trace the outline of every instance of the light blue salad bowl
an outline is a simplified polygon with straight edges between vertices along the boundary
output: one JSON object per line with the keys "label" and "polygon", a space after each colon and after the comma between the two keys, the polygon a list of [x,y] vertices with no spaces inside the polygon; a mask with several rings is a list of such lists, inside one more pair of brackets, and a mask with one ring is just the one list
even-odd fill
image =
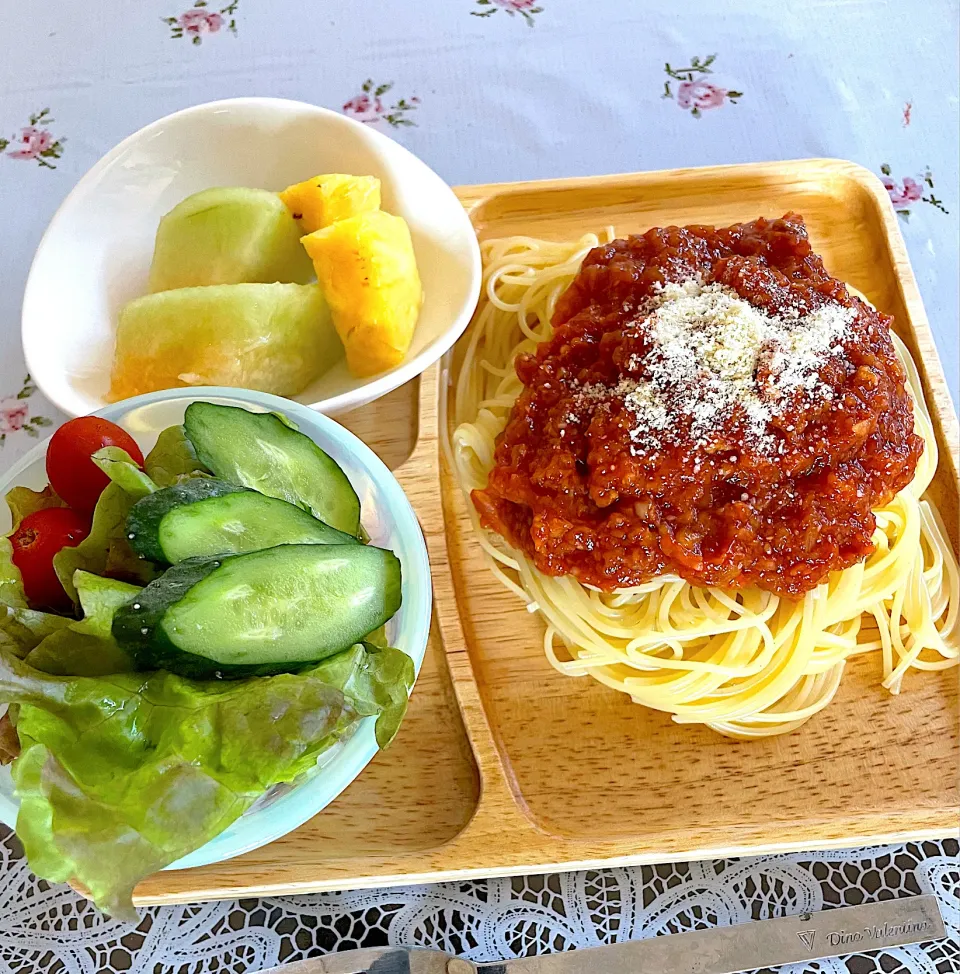
{"label": "light blue salad bowl", "polygon": [[[402,607],[385,628],[389,643],[412,657],[418,675],[427,645],[432,606],[432,589],[426,546],[416,515],[395,477],[371,449],[341,425],[303,405],[265,393],[217,387],[200,387],[192,389],[156,392],[113,404],[96,413],[128,430],[146,454],[164,428],[182,423],[187,405],[199,400],[239,406],[258,412],[273,411],[284,414],[340,464],[358,494],[361,504],[361,522],[374,545],[394,551],[402,567]],[[318,769],[292,785],[276,787],[218,836],[166,868],[175,869],[208,865],[254,850],[296,829],[331,803],[362,771],[378,751],[374,730],[375,717],[366,717],[349,739],[334,746],[321,757]],[[29,452],[0,480],[0,493],[20,484],[39,490],[47,484],[45,469],[46,441]],[[15,828],[18,805],[8,767],[0,769],[0,821]],[[10,517],[5,505],[0,505],[0,535],[10,531]]]}

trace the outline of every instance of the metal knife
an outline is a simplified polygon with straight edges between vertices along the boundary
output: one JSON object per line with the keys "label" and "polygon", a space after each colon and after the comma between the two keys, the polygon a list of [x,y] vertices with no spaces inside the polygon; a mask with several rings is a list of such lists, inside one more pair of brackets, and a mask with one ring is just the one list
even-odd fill
{"label": "metal knife", "polygon": [[377,948],[340,952],[291,964],[263,974],[729,974],[796,963],[945,938],[945,931],[936,896],[923,895],[787,917],[751,922],[555,954],[479,964],[438,951],[403,947]]}

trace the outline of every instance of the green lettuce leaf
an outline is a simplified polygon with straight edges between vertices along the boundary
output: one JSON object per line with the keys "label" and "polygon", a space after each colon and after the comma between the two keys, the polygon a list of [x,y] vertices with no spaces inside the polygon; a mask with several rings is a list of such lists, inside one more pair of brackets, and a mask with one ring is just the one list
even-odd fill
{"label": "green lettuce leaf", "polygon": [[321,662],[313,671],[332,684],[342,687],[347,695],[357,701],[362,701],[364,712],[378,714],[375,727],[378,746],[384,750],[394,739],[407,709],[408,697],[415,679],[415,671],[412,659],[401,651],[391,647],[382,647],[367,642]]}
{"label": "green lettuce leaf", "polygon": [[126,518],[137,498],[127,492],[116,483],[110,483],[101,495],[94,512],[90,534],[80,545],[61,549],[54,557],[53,564],[61,584],[75,602],[79,599],[73,583],[74,574],[79,570],[98,575],[108,575],[144,585],[160,574],[152,564],[138,557],[130,547],[126,534]]}
{"label": "green lettuce leaf", "polygon": [[108,445],[92,454],[91,458],[95,465],[124,490],[138,500],[156,491],[158,487],[153,481],[138,465],[127,452],[118,447]]}
{"label": "green lettuce leaf", "polygon": [[276,411],[270,411],[269,415],[273,416],[280,420],[280,422],[288,428],[296,432],[299,432],[300,428],[294,421],[284,414]]}
{"label": "green lettuce leaf", "polygon": [[363,642],[378,648],[385,648],[389,645],[386,636],[386,626],[384,625],[365,636]]}
{"label": "green lettuce leaf", "polygon": [[49,881],[81,883],[101,909],[121,918],[135,918],[130,896],[138,880],[190,852],[221,832],[273,785],[292,781],[315,766],[318,756],[348,733],[363,715],[383,712],[402,691],[382,685],[385,680],[406,682],[403,664],[388,651],[357,647],[306,672],[236,681],[192,681],[164,672],[64,678],[43,673],[8,654],[0,653],[0,701],[20,704],[17,727],[22,752],[11,768],[21,804],[16,827],[32,870]]}
{"label": "green lettuce leaf", "polygon": [[2,537],[0,541],[0,602],[9,606],[18,607],[26,607],[28,603],[24,591],[20,572],[13,561],[13,546],[8,537]]}
{"label": "green lettuce leaf", "polygon": [[14,607],[0,603],[0,651],[5,651],[21,658],[26,656],[45,640],[70,624],[71,619],[30,609]]}
{"label": "green lettuce leaf", "polygon": [[133,661],[112,636],[112,622],[116,611],[140,592],[140,587],[79,571],[74,575],[74,582],[83,612],[83,619],[79,621],[66,620],[69,624],[44,638],[26,657],[26,662],[36,669],[52,674],[64,676],[98,676],[129,672],[134,669]]}
{"label": "green lettuce leaf", "polygon": [[145,458],[144,469],[149,477],[161,488],[172,486],[187,478],[199,475],[209,475],[209,471],[201,464],[190,441],[186,437],[183,426],[173,426],[161,432],[154,447]]}
{"label": "green lettuce leaf", "polygon": [[38,511],[50,508],[66,506],[49,484],[43,491],[38,492],[24,486],[17,486],[8,491],[5,499],[11,513],[12,523],[11,533],[16,530],[22,520],[29,515]]}
{"label": "green lettuce leaf", "polygon": [[69,625],[70,619],[28,608],[20,573],[12,560],[12,546],[8,538],[2,537],[0,541],[0,649],[22,658],[53,633]]}

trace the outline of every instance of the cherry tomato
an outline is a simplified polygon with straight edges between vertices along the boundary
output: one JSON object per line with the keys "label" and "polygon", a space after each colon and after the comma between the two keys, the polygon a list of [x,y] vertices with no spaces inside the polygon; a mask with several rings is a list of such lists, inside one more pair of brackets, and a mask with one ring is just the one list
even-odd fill
{"label": "cherry tomato", "polygon": [[117,425],[94,415],[74,419],[61,426],[52,437],[47,450],[46,471],[52,487],[63,501],[82,514],[91,514],[109,479],[90,459],[93,453],[106,446],[115,446],[125,450],[141,467],[144,460],[143,455],[133,438]]}
{"label": "cherry tomato", "polygon": [[88,520],[69,508],[50,508],[35,512],[25,517],[10,538],[13,549],[12,560],[21,573],[26,596],[32,606],[66,611],[71,607],[71,601],[59,581],[53,567],[53,556],[64,547],[75,547],[87,537],[90,527]]}

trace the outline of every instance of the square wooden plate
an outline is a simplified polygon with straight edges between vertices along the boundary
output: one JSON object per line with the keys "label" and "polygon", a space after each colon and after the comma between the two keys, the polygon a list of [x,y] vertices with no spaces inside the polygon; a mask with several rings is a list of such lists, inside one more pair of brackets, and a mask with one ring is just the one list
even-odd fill
{"label": "square wooden plate", "polygon": [[[435,619],[426,659],[401,734],[333,805],[292,834],[242,857],[203,868],[159,873],[138,886],[137,903],[146,904],[410,883],[457,878],[899,841],[954,834],[958,825],[958,670],[909,675],[899,697],[881,689],[876,659],[857,657],[848,666],[834,703],[792,735],[746,743],[734,742],[697,727],[681,726],[588,679],[574,680],[558,675],[543,657],[541,623],[490,575],[472,533],[461,496],[442,458],[439,441],[452,361],[343,420],[393,466],[423,522],[436,586]],[[882,311],[891,315],[919,366],[942,452],[932,492],[957,548],[958,424],[895,216],[881,183],[866,170],[841,160],[800,161],[460,188],[458,192],[481,239],[518,233],[564,240],[612,224],[620,236],[670,224],[726,224],[799,211],[830,272],[861,290]]]}

